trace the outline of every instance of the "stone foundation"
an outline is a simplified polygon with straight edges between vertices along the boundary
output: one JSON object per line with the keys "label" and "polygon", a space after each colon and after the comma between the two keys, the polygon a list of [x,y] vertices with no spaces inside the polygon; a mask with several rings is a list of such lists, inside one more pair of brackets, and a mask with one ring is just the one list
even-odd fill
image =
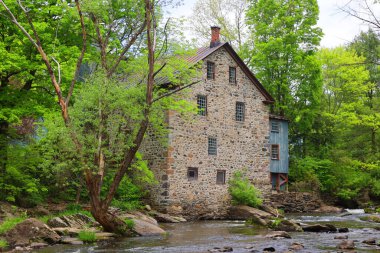
{"label": "stone foundation", "polygon": [[271,204],[275,207],[283,210],[288,213],[301,212],[311,212],[321,207],[323,203],[317,194],[312,193],[298,192],[282,192],[278,193],[273,193],[270,197]]}

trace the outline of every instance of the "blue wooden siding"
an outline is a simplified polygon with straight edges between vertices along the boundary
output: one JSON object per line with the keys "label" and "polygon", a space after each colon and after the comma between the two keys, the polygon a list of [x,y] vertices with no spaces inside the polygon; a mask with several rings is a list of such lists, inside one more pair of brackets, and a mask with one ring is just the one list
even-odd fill
{"label": "blue wooden siding", "polygon": [[[270,172],[275,173],[288,173],[289,156],[288,139],[288,122],[283,120],[274,119],[270,119],[270,144],[278,144],[279,146],[279,160],[273,160],[271,156],[270,168]],[[279,132],[272,132],[272,122],[274,121],[278,122],[279,126]]]}

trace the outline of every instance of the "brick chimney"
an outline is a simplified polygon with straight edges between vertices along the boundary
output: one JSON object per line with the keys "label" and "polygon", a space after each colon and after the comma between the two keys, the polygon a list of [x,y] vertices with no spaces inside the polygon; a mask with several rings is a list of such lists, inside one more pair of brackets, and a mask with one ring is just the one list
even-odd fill
{"label": "brick chimney", "polygon": [[211,37],[210,48],[212,48],[217,46],[221,43],[220,40],[220,30],[221,28],[217,26],[212,26],[211,29]]}

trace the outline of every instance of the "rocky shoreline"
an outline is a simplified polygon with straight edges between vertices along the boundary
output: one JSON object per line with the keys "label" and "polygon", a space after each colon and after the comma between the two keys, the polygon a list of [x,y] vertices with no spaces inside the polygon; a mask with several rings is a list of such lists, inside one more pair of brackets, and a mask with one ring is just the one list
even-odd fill
{"label": "rocky shoreline", "polygon": [[[90,217],[81,213],[68,215],[61,215],[53,216],[47,220],[46,224],[40,220],[33,218],[29,218],[18,224],[13,228],[2,235],[0,235],[0,239],[5,239],[8,243],[7,251],[12,252],[24,252],[56,244],[63,244],[80,245],[87,242],[80,239],[80,234],[84,231],[91,233],[94,237],[94,241],[107,240],[111,240],[118,237],[118,235],[104,232],[99,224]],[[291,232],[324,233],[337,233],[333,240],[338,240],[336,248],[342,250],[355,249],[355,240],[349,240],[346,234],[350,230],[346,227],[336,227],[331,224],[302,224],[285,217],[276,209],[264,204],[260,209],[244,206],[231,206],[228,212],[227,220],[245,220],[247,225],[260,226],[270,228],[264,238],[270,238],[274,240],[283,239],[292,239]],[[124,220],[129,220],[131,224],[129,236],[146,236],[165,235],[167,232],[160,227],[159,223],[171,223],[186,222],[185,218],[178,216],[173,216],[155,211],[148,206],[143,211],[125,212],[115,208],[111,208],[110,213]],[[379,238],[369,238],[361,242],[369,245],[380,246]],[[290,251],[296,251],[305,248],[301,243],[295,242],[289,248]],[[221,248],[213,248],[208,251],[212,252],[228,252],[234,250],[227,247]],[[316,211],[326,210],[338,213],[339,208],[325,206]],[[380,216],[375,214],[367,216],[369,221],[377,222]],[[336,214],[341,217],[351,215],[347,213]]]}

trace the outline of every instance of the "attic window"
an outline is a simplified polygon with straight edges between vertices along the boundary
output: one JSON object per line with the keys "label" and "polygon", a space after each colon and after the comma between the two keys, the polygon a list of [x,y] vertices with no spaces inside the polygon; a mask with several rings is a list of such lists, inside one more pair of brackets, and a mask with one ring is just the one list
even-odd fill
{"label": "attic window", "polygon": [[274,144],[272,145],[271,146],[271,159],[274,160],[279,160],[279,146],[278,144]]}
{"label": "attic window", "polygon": [[278,134],[280,126],[278,121],[272,121],[271,124],[271,132],[277,132]]}
{"label": "attic window", "polygon": [[229,67],[229,83],[236,84],[236,68],[234,67]]}
{"label": "attic window", "polygon": [[211,80],[215,79],[215,64],[213,62],[207,61],[207,79]]}

